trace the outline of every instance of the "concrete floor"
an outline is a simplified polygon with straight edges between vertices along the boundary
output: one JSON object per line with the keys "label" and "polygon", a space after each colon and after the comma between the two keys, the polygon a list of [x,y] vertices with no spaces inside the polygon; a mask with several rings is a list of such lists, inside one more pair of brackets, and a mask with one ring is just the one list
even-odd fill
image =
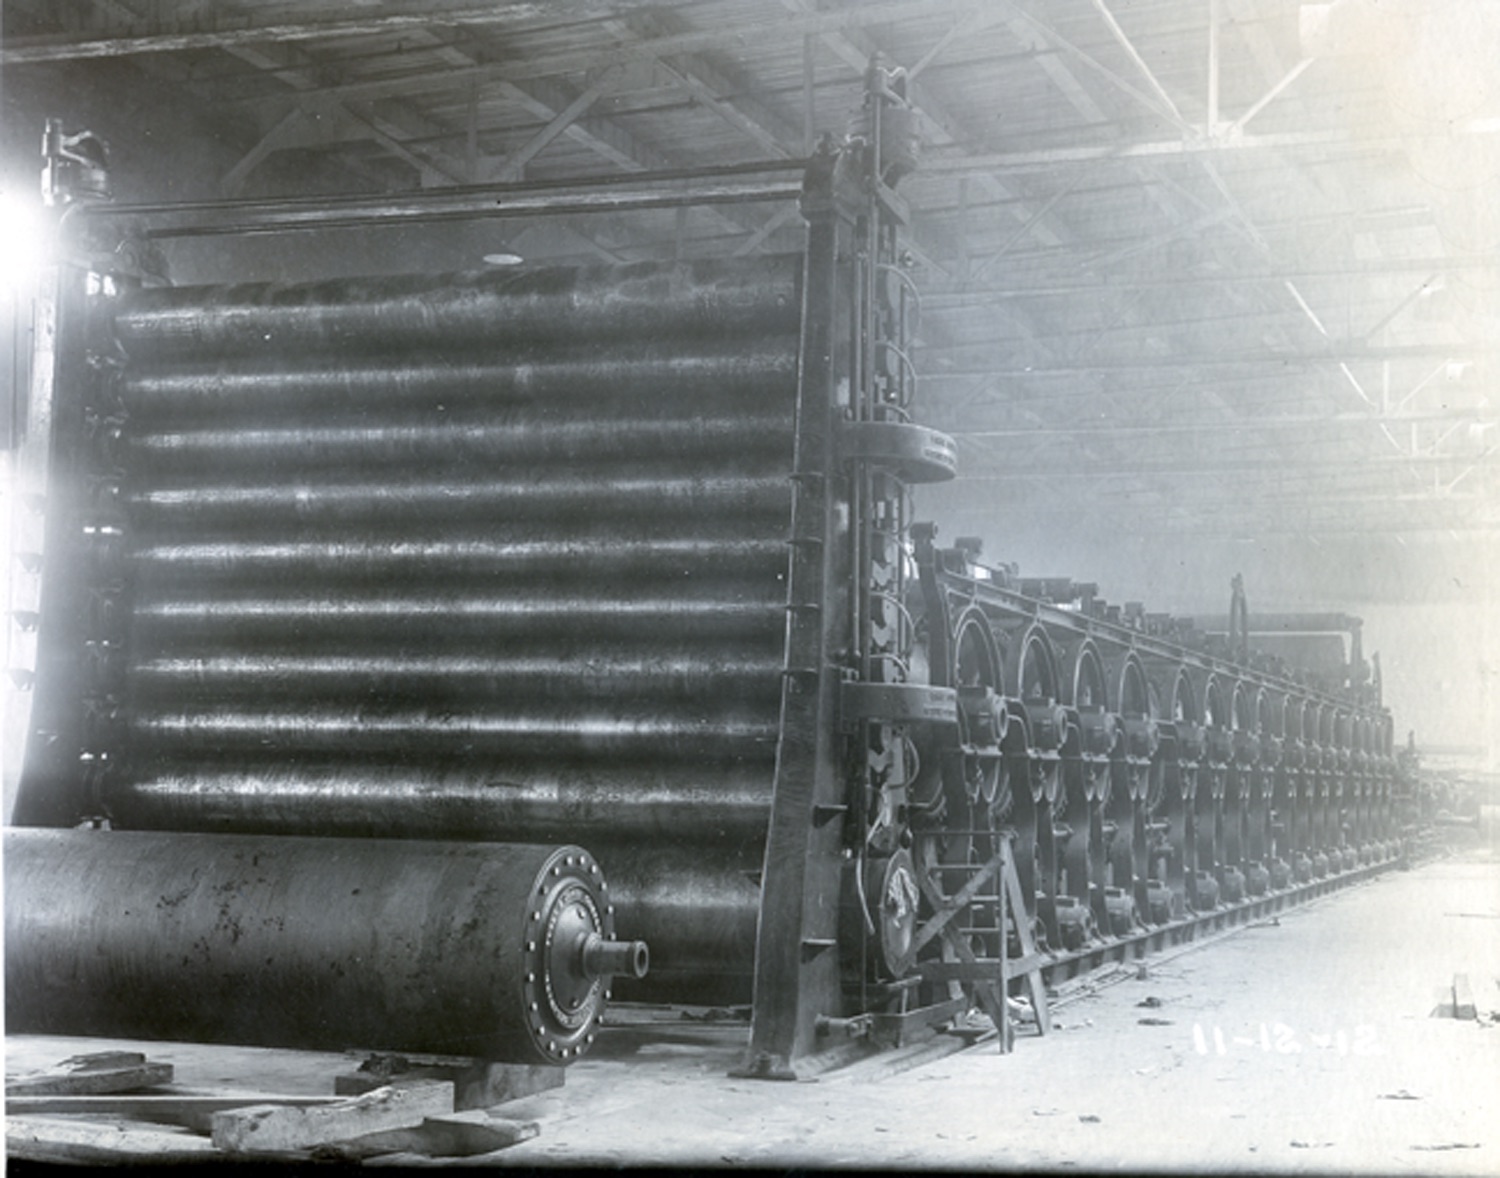
{"label": "concrete floor", "polygon": [[1474,844],[1456,855],[1291,909],[1275,926],[1249,927],[1211,945],[1152,960],[1145,980],[1132,972],[1061,1009],[1050,1041],[1023,1035],[1009,1058],[986,1044],[871,1085],[852,1073],[794,1087],[732,1080],[722,1074],[733,1051],[714,1059],[669,1046],[641,1049],[628,1076],[616,1062],[587,1058],[570,1073],[566,1088],[511,1106],[543,1120],[543,1134],[505,1154],[506,1164],[841,1166],[915,1168],[1465,1174],[1500,1174],[1500,1027],[1429,1017],[1437,987],[1466,971],[1481,1011],[1500,1011],[1500,856]]}
{"label": "concrete floor", "polygon": [[[778,1084],[729,1079],[744,1033],[667,1024],[656,1034],[617,1030],[569,1071],[565,1087],[503,1106],[504,1116],[538,1120],[540,1136],[484,1160],[497,1166],[702,1166],[1085,1171],[1224,1171],[1454,1175],[1500,1174],[1500,1030],[1486,1014],[1500,1010],[1500,854],[1471,840],[1445,858],[1340,892],[1219,940],[1150,959],[1144,979],[1128,968],[1080,989],[1056,1012],[1057,1031],[1046,1041],[1023,1031],[1013,1055],[1000,1057],[991,1041],[893,1076],[885,1063],[865,1064],[803,1084]],[[338,1055],[154,1044],[150,1055],[176,1062],[181,1085],[324,1093],[349,1059]],[[1438,991],[1456,973],[1468,973],[1482,1018],[1471,1022],[1429,1017]],[[99,1042],[19,1037],[6,1041],[10,1065],[39,1066]]]}

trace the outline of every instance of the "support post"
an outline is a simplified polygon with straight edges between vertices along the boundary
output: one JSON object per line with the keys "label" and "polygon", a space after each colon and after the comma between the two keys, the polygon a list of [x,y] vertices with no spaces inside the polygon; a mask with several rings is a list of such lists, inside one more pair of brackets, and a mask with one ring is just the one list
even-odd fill
{"label": "support post", "polygon": [[846,808],[842,739],[838,730],[839,652],[849,648],[848,619],[852,616],[849,530],[847,517],[848,479],[835,466],[835,424],[849,393],[853,367],[852,274],[855,221],[865,201],[851,154],[823,146],[810,163],[801,204],[810,227],[804,274],[802,340],[796,426],[785,655],[778,745],[758,922],[750,1046],[742,1073],[763,1078],[794,1079],[793,1060],[811,1053],[817,1016],[841,1014],[841,988],[837,937],[842,858],[842,823],[825,818]]}

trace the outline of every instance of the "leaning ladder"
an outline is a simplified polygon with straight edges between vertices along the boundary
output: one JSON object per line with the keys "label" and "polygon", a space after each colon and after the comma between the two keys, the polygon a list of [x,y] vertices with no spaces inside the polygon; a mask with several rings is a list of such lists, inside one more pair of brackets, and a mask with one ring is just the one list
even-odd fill
{"label": "leaning ladder", "polygon": [[[946,897],[927,871],[918,871],[918,883],[934,914],[916,931],[911,951],[914,955],[935,937],[941,937],[947,960],[921,963],[922,976],[932,981],[955,981],[972,985],[979,1005],[995,1024],[1001,1053],[1013,1050],[1015,1030],[1007,1000],[1011,979],[1023,976],[1040,1035],[1050,1034],[1051,1026],[1042,969],[1047,960],[1036,945],[1008,837],[1001,836],[994,856],[970,876],[958,893]],[[989,943],[983,956],[975,952],[970,939],[977,933]],[[1013,928],[1020,953],[1013,960],[1008,950],[1008,934]],[[970,913],[991,918],[984,926],[973,918],[960,925],[959,916]],[[992,893],[982,893],[993,879],[996,885]]]}

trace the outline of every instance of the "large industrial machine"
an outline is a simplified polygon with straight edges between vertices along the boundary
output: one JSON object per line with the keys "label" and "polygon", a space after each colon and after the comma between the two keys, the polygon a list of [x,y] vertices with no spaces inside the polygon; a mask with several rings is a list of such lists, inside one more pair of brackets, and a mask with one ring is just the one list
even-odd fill
{"label": "large industrial machine", "polygon": [[[253,285],[167,286],[142,265],[140,243],[175,232],[254,232],[462,214],[451,193],[394,204],[249,202],[216,209],[110,206],[88,144],[48,132],[66,220],[79,240],[132,229],[133,259],[63,266],[56,301],[44,304],[26,427],[11,717],[18,763],[6,857],[7,1019],[11,1028],[445,1051],[566,1064],[591,1044],[607,997],[751,1005],[747,1073],[794,1077],[840,1041],[894,1039],[980,1007],[1002,1020],[1013,967],[1068,969],[1374,871],[1394,858],[1392,722],[1354,655],[1342,675],[1316,683],[1248,651],[1242,617],[1217,646],[1069,582],[1026,582],[912,518],[912,486],[956,474],[953,440],[917,423],[910,347],[920,300],[902,245],[901,179],[917,165],[915,125],[901,76],[874,66],[852,131],[807,160],[804,174],[639,177],[613,206],[783,198],[799,187],[808,240],[803,255]],[[598,190],[531,188],[514,201],[586,209]]]}

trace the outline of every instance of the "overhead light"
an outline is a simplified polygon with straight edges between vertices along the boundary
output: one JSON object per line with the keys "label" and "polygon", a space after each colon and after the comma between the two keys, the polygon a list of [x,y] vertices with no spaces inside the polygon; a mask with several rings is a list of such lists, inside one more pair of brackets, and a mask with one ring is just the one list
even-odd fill
{"label": "overhead light", "polygon": [[516,253],[505,251],[491,253],[485,254],[483,260],[485,264],[493,266],[512,266],[522,264],[524,259]]}

